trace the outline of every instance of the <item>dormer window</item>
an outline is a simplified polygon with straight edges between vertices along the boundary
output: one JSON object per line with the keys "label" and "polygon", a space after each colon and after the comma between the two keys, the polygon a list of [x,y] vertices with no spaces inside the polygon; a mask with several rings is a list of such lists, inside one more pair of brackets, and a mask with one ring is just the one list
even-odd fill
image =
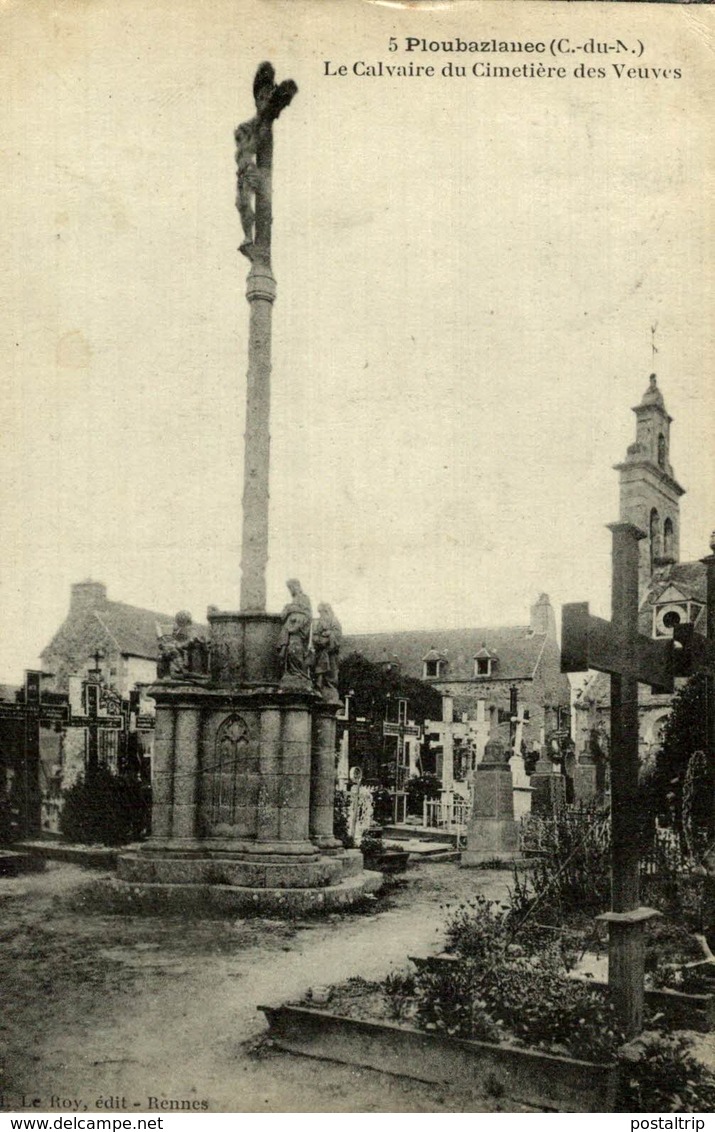
{"label": "dormer window", "polygon": [[423,658],[423,679],[439,679],[445,676],[447,666],[446,657],[442,654],[432,647]]}
{"label": "dormer window", "polygon": [[478,678],[486,678],[492,676],[496,658],[484,645],[474,657],[474,676]]}

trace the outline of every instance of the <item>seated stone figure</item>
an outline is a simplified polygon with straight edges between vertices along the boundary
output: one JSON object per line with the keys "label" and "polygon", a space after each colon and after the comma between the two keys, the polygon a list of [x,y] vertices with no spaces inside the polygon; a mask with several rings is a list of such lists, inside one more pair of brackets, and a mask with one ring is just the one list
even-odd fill
{"label": "seated stone figure", "polygon": [[191,615],[188,611],[180,611],[176,614],[172,633],[160,635],[158,641],[159,654],[157,672],[159,679],[184,680],[193,680],[199,677],[205,677],[208,671],[208,646],[201,632],[194,627]]}

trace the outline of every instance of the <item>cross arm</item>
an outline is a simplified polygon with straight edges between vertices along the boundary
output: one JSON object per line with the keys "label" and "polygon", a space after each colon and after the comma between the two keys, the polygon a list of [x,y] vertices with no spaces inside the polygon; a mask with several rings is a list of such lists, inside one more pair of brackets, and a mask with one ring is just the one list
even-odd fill
{"label": "cross arm", "polygon": [[715,674],[715,640],[710,639],[697,632],[691,623],[676,625],[674,631],[674,671],[676,676],[689,676],[695,673],[707,673],[711,675]]}
{"label": "cross arm", "polygon": [[253,92],[259,119],[266,124],[271,124],[290,103],[297,92],[297,84],[292,80],[285,80],[276,86],[274,68],[270,62],[264,62],[259,65],[254,79]]}
{"label": "cross arm", "polygon": [[673,680],[672,642],[668,640],[654,640],[637,633],[631,649],[613,624],[590,614],[588,603],[573,603],[562,606],[562,651],[561,670],[565,673],[593,669],[625,677],[631,677],[651,686],[659,692],[673,692]]}

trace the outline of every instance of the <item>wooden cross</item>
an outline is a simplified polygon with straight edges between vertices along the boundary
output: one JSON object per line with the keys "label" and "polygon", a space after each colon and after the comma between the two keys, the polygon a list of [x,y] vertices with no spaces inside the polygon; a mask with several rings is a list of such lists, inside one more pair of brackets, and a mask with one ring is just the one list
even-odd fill
{"label": "wooden cross", "polygon": [[655,641],[638,633],[639,596],[638,591],[639,542],[646,534],[628,522],[609,525],[612,535],[612,617],[610,623],[591,615],[587,603],[564,605],[562,613],[562,671],[566,673],[596,669],[610,674],[612,862],[611,869],[611,911],[600,917],[609,923],[609,982],[628,1037],[636,1036],[642,1029],[644,985],[644,923],[658,913],[640,906],[639,881],[640,861],[637,814],[639,805],[639,754],[638,683],[647,683],[660,692],[673,692],[672,641]]}
{"label": "wooden cross", "polygon": [[[708,762],[715,781],[715,531],[710,540],[711,554],[701,560],[706,568],[706,637],[696,631],[692,623],[676,625],[674,629],[674,666],[676,676],[688,676],[698,673],[705,675],[706,729]],[[711,818],[711,836],[715,831]],[[715,809],[715,798],[711,809]]]}

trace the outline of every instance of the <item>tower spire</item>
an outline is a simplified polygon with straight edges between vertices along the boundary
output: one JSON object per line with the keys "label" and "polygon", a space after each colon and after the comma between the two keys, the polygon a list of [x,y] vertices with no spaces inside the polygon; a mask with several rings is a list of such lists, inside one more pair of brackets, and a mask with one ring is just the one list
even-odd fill
{"label": "tower spire", "polygon": [[662,392],[658,386],[656,374],[651,372],[648,385],[639,404],[632,408],[636,418],[636,439],[628,448],[625,462],[615,465],[620,477],[620,520],[638,527],[646,536],[640,543],[639,581],[642,593],[649,584],[655,570],[679,560],[679,499],[685,491],[676,481],[670,459],[670,427],[672,420],[666,409]]}

